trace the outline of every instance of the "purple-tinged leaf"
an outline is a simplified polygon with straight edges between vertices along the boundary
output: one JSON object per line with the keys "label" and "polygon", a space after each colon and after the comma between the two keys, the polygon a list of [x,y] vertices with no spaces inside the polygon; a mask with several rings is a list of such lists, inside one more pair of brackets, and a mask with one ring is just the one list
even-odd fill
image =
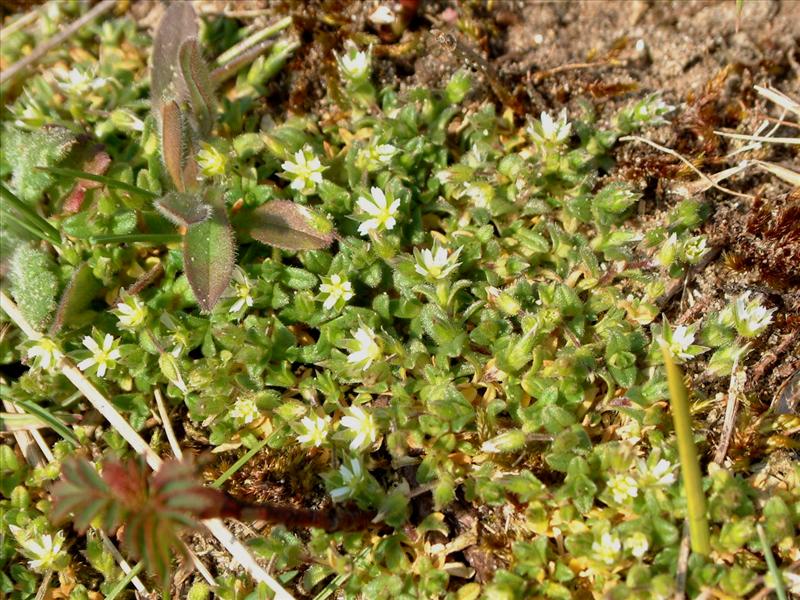
{"label": "purple-tinged leaf", "polygon": [[254,210],[251,215],[249,233],[253,238],[265,244],[288,250],[312,250],[328,247],[337,237],[334,227],[325,217],[303,206],[290,201],[282,200],[276,200],[267,203]]}
{"label": "purple-tinged leaf", "polygon": [[[190,1],[178,1],[170,4],[162,18],[157,30],[153,45],[151,73],[151,94],[156,111],[166,99],[172,100],[185,96],[185,89],[181,87],[181,77],[176,77],[179,60],[178,55],[181,44],[188,39],[198,37],[197,17]],[[178,89],[170,89],[172,85],[176,85]]]}
{"label": "purple-tinged leaf", "polygon": [[197,194],[180,192],[171,192],[153,202],[155,208],[166,218],[178,226],[188,226],[206,221],[211,216],[211,208]]}
{"label": "purple-tinged leaf", "polygon": [[193,114],[197,122],[198,130],[201,137],[207,136],[212,130],[215,118],[216,106],[216,101],[213,94],[213,87],[208,68],[203,59],[196,39],[189,39],[182,44],[179,50],[179,62],[181,74],[187,91]]}
{"label": "purple-tinged leaf", "polygon": [[183,242],[184,268],[191,287],[202,311],[210,312],[229,284],[235,262],[235,246],[232,229],[228,220],[220,189],[210,187],[205,194],[205,199],[212,211],[210,218],[204,222],[191,225],[188,229]]}
{"label": "purple-tinged leaf", "polygon": [[161,154],[166,168],[175,186],[180,192],[184,192],[186,188],[183,176],[184,156],[187,144],[186,139],[187,128],[178,105],[175,101],[170,101],[163,105],[160,112],[161,116]]}

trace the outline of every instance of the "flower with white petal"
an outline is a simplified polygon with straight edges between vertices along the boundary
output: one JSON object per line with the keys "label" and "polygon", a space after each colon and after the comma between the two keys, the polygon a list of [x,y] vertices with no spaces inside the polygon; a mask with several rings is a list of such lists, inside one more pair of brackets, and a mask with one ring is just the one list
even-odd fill
{"label": "flower with white petal", "polygon": [[206,142],[200,142],[201,148],[197,155],[197,162],[203,175],[210,177],[218,175],[225,175],[228,162],[228,157],[216,147]]}
{"label": "flower with white petal", "polygon": [[371,140],[369,144],[360,151],[355,162],[357,167],[372,172],[385,167],[390,163],[392,158],[399,152],[398,148],[391,144],[379,144]]}
{"label": "flower with white petal", "polygon": [[694,236],[685,241],[682,250],[683,259],[690,264],[696,264],[701,260],[707,249],[707,240],[705,236]]}
{"label": "flower with white petal", "polygon": [[335,307],[339,310],[354,296],[352,285],[347,279],[338,274],[334,274],[329,277],[321,276],[322,282],[320,286],[320,299],[323,299],[323,306],[327,311]]}
{"label": "flower with white petal", "polygon": [[251,288],[250,283],[243,269],[236,267],[233,272],[231,284],[232,292],[232,297],[237,298],[228,311],[231,313],[238,313],[244,306],[253,307],[253,300],[251,294]]}
{"label": "flower with white petal", "polygon": [[649,541],[646,535],[641,532],[635,532],[625,539],[624,547],[629,550],[634,557],[638,558],[642,558],[649,548]]}
{"label": "flower with white petal", "polygon": [[448,253],[447,249],[434,242],[432,249],[424,249],[420,252],[417,248],[413,250],[416,262],[415,267],[416,272],[429,280],[434,281],[446,278],[460,264],[457,260],[461,250],[461,246],[454,253]]}
{"label": "flower with white petal", "polygon": [[27,357],[34,360],[34,365],[48,371],[51,367],[55,367],[60,359],[64,356],[58,344],[52,339],[45,337],[39,337],[27,351]]}
{"label": "flower with white petal", "polygon": [[673,329],[665,319],[662,329],[661,335],[657,342],[668,349],[673,358],[679,361],[689,360],[709,349],[707,347],[699,346],[694,344],[695,336],[698,328],[698,324],[688,325],[690,326],[681,325],[677,326]]}
{"label": "flower with white petal", "polygon": [[360,459],[351,457],[339,467],[338,472],[341,477],[343,485],[330,491],[330,496],[334,502],[339,502],[350,497],[355,494],[363,478],[364,474],[363,468]]}
{"label": "flower with white petal", "polygon": [[610,533],[603,533],[600,541],[592,543],[592,550],[595,554],[596,559],[608,565],[614,564],[618,558],[622,547],[620,540],[617,536]]}
{"label": "flower with white petal", "polygon": [[390,202],[383,191],[380,188],[372,186],[370,194],[370,198],[361,196],[357,201],[357,206],[370,217],[359,225],[358,232],[362,235],[366,236],[384,230],[392,230],[396,224],[396,218],[400,203],[400,200],[394,200]]}
{"label": "flower with white petal", "polygon": [[254,399],[252,396],[246,396],[237,400],[231,410],[230,415],[237,427],[243,427],[250,424],[260,417],[260,412]]}
{"label": "flower with white petal", "polygon": [[390,25],[395,22],[396,16],[393,10],[385,4],[382,4],[368,16],[368,20],[377,25]]}
{"label": "flower with white petal", "polygon": [[56,568],[56,561],[65,556],[62,550],[65,537],[61,531],[57,532],[55,536],[48,534],[43,534],[37,539],[27,538],[23,530],[17,526],[11,525],[10,529],[17,539],[22,549],[24,554],[30,558],[29,563],[30,567],[36,571],[42,573]]}
{"label": "flower with white petal", "polygon": [[640,484],[653,487],[664,487],[669,486],[675,483],[676,479],[674,472],[675,466],[670,463],[667,459],[659,459],[654,466],[650,467],[644,460],[638,460],[638,470],[640,474]]}
{"label": "flower with white petal", "polygon": [[123,292],[121,300],[111,312],[118,317],[118,324],[120,328],[135,330],[146,321],[148,314],[147,308],[139,298]]}
{"label": "flower with white petal", "polygon": [[93,337],[85,336],[82,341],[83,344],[93,355],[81,361],[77,366],[81,371],[85,371],[91,367],[96,365],[96,375],[101,378],[104,377],[108,369],[112,369],[116,366],[116,362],[121,358],[121,353],[118,347],[120,341],[116,339],[109,333],[104,336],[101,347]]}
{"label": "flower with white petal", "polygon": [[379,360],[382,356],[382,352],[380,347],[377,342],[377,334],[370,328],[362,325],[357,331],[352,332],[354,340],[351,343],[352,350],[347,358],[349,363],[366,371],[371,366],[373,362]]}
{"label": "flower with white petal", "polygon": [[69,95],[80,96],[99,89],[109,81],[105,78],[95,78],[92,73],[75,68],[73,68],[68,71],[61,71],[57,77],[59,86]]}
{"label": "flower with white petal", "polygon": [[637,497],[638,493],[637,483],[635,479],[629,475],[623,474],[614,474],[609,478],[607,486],[608,490],[610,491],[615,502],[619,503],[623,503],[629,499]]}
{"label": "flower with white petal", "polygon": [[371,59],[371,46],[366,52],[357,50],[359,49],[352,41],[348,40],[345,44],[345,52],[341,55],[336,56],[340,71],[343,78],[350,81],[360,81],[365,79],[369,76]]}
{"label": "flower with white petal", "polygon": [[342,426],[355,432],[355,436],[350,445],[350,451],[356,451],[366,448],[374,444],[377,439],[378,431],[373,415],[367,412],[360,407],[355,406],[350,408],[349,415],[342,417],[340,422]]}
{"label": "flower with white petal", "polygon": [[534,123],[528,130],[534,140],[554,144],[561,144],[568,138],[571,132],[571,125],[568,121],[566,108],[563,108],[555,120],[548,112],[542,112],[540,116],[540,120],[538,124]]}
{"label": "flower with white petal", "polygon": [[282,163],[282,167],[285,171],[281,176],[292,180],[290,187],[305,195],[311,194],[316,190],[316,186],[323,182],[322,172],[328,167],[323,167],[319,159],[308,144],[294,154],[294,161],[287,160]]}
{"label": "flower with white petal", "polygon": [[763,333],[772,321],[772,316],[776,309],[766,309],[761,303],[761,297],[750,298],[750,292],[746,291],[735,299],[732,305],[724,310],[722,316],[723,322],[736,328],[737,332],[744,337],[753,338]]}
{"label": "flower with white petal", "polygon": [[295,438],[301,444],[318,447],[326,442],[331,419],[328,415],[321,417],[315,414],[312,418],[306,416],[301,419],[301,424],[305,432]]}

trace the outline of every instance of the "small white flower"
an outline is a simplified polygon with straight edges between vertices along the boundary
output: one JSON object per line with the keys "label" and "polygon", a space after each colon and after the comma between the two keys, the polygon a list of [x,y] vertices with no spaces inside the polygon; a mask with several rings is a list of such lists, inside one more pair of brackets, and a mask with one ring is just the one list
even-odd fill
{"label": "small white flower", "polygon": [[662,340],[667,346],[672,356],[681,360],[691,360],[695,355],[688,351],[694,342],[695,334],[691,329],[683,325],[676,326],[670,333],[667,330],[669,326],[665,324],[664,334],[662,334]]}
{"label": "small white flower", "polygon": [[635,498],[638,494],[637,481],[632,477],[625,474],[614,474],[609,478],[607,486],[615,502],[620,503],[624,503],[629,498]]}
{"label": "small white flower", "polygon": [[85,371],[94,365],[97,365],[96,373],[99,378],[104,377],[108,369],[116,367],[116,361],[120,359],[121,353],[118,347],[119,341],[115,339],[112,335],[107,333],[104,337],[102,347],[100,347],[96,340],[89,336],[85,336],[82,341],[83,345],[93,353],[92,356],[78,363],[77,367],[81,370]]}
{"label": "small white flower", "polygon": [[356,164],[359,168],[365,169],[368,171],[374,171],[383,168],[388,165],[399,150],[393,144],[378,144],[371,140],[370,143],[359,152]]}
{"label": "small white flower", "polygon": [[390,7],[382,3],[374,12],[369,15],[368,19],[373,23],[377,25],[390,25],[396,20],[396,16]]}
{"label": "small white flower", "polygon": [[91,73],[80,70],[76,68],[73,68],[68,71],[62,71],[57,77],[59,86],[68,94],[73,95],[84,95],[91,91],[96,90],[104,86],[107,82],[107,78],[95,78]]}
{"label": "small white flower", "polygon": [[64,356],[58,344],[50,338],[45,337],[41,337],[35,341],[33,346],[28,349],[27,356],[30,359],[39,359],[37,364],[41,368],[48,371],[51,367],[55,367],[60,359]]}
{"label": "small white flower", "polygon": [[217,175],[224,175],[226,171],[228,160],[227,156],[211,144],[204,142],[200,142],[201,148],[197,155],[197,162],[203,175],[209,177]]}
{"label": "small white flower", "polygon": [[705,236],[696,236],[691,238],[690,238],[684,243],[682,251],[684,260],[690,264],[697,264],[706,252],[707,248],[707,240]]}
{"label": "small white flower", "polygon": [[540,116],[540,128],[535,125],[529,128],[529,132],[534,139],[538,141],[559,144],[565,141],[569,136],[571,132],[571,125],[567,120],[567,115],[566,108],[563,108],[555,120],[548,112],[542,112]]}
{"label": "small white flower", "polygon": [[430,280],[434,281],[446,278],[460,263],[456,262],[461,250],[460,246],[454,253],[449,254],[447,249],[434,242],[432,249],[425,249],[420,252],[418,249],[414,248],[414,255],[416,260],[415,269],[417,273]]}
{"label": "small white flower", "polygon": [[362,235],[369,235],[374,232],[375,234],[380,230],[392,230],[396,224],[396,216],[400,204],[400,200],[395,200],[390,203],[381,189],[377,187],[371,187],[371,198],[361,197],[357,200],[357,206],[371,217],[359,225],[358,232]]}
{"label": "small white flower", "polygon": [[322,281],[320,288],[320,292],[324,298],[323,306],[327,311],[337,306],[341,307],[354,296],[352,285],[347,279],[338,274],[334,274],[329,277],[321,277]]}
{"label": "small white flower", "polygon": [[351,81],[357,81],[362,80],[369,76],[371,57],[371,46],[366,52],[357,50],[359,49],[352,41],[348,40],[345,44],[345,52],[340,56],[336,55],[342,77]]}
{"label": "small white flower", "polygon": [[231,410],[230,415],[237,427],[243,427],[253,422],[260,417],[260,412],[253,397],[249,396],[245,396],[237,400]]}
{"label": "small white flower", "polygon": [[339,502],[353,495],[357,490],[357,488],[362,479],[364,474],[361,462],[358,458],[348,458],[349,466],[344,463],[340,466],[338,470],[343,482],[343,486],[331,490],[330,495],[334,502]]}
{"label": "small white flower", "polygon": [[244,306],[253,307],[253,300],[251,294],[251,287],[248,279],[245,273],[241,268],[238,267],[233,270],[231,286],[233,291],[232,296],[237,298],[228,311],[231,313],[238,313]]}
{"label": "small white flower", "polygon": [[626,549],[630,550],[632,555],[637,558],[642,558],[649,548],[649,542],[647,536],[641,532],[634,532],[625,540],[624,545]]}
{"label": "small white flower", "polygon": [[350,451],[356,451],[371,446],[377,440],[378,430],[372,414],[365,411],[359,407],[355,406],[350,408],[349,415],[342,417],[340,422],[342,426],[355,432],[355,436],[350,445]]}
{"label": "small white flower", "polygon": [[724,322],[735,327],[740,336],[751,338],[759,336],[768,327],[772,320],[772,316],[776,309],[766,309],[761,303],[761,298],[757,297],[751,300],[749,291],[746,291],[735,299],[731,307],[726,308],[722,317]]}
{"label": "small white flower", "polygon": [[56,560],[60,558],[64,541],[64,535],[60,530],[54,537],[49,534],[45,534],[37,539],[25,539],[23,529],[12,525],[11,530],[27,556],[31,558],[29,562],[30,567],[38,572],[42,572],[54,569]]}
{"label": "small white flower", "polygon": [[301,423],[306,433],[297,436],[297,441],[301,444],[307,444],[311,446],[318,447],[325,443],[331,419],[328,415],[321,417],[314,414],[314,418],[304,417],[301,419]]}
{"label": "small white flower", "polygon": [[669,486],[676,482],[676,478],[673,472],[675,468],[667,459],[660,459],[651,469],[644,460],[638,460],[638,469],[641,475],[640,479],[641,485],[654,486]]}
{"label": "small white flower", "polygon": [[380,347],[376,341],[377,337],[374,331],[370,328],[362,325],[358,330],[352,333],[354,338],[353,349],[347,358],[348,362],[366,371],[371,366],[373,362],[379,360],[382,356],[382,352]]}
{"label": "small white flower", "polygon": [[129,329],[136,329],[146,321],[148,312],[147,308],[144,304],[138,297],[123,293],[122,297],[122,301],[117,304],[115,310],[111,311],[117,316],[120,328]]}
{"label": "small white flower", "polygon": [[323,181],[322,173],[327,167],[323,167],[319,159],[314,153],[310,146],[306,145],[295,153],[294,158],[294,162],[288,160],[282,163],[282,167],[285,172],[284,177],[292,180],[290,187],[303,194],[307,195],[314,192],[317,184],[321,184]]}
{"label": "small white flower", "polygon": [[621,543],[618,537],[610,533],[604,533],[601,537],[601,541],[592,543],[592,549],[595,554],[597,559],[602,562],[609,565],[614,564],[618,557],[621,550]]}

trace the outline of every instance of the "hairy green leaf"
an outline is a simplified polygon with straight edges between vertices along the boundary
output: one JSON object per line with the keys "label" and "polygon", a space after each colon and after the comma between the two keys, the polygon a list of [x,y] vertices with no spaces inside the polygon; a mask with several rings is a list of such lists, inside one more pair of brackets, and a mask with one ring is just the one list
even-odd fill
{"label": "hairy green leaf", "polygon": [[[181,78],[176,76],[178,61],[179,49],[184,41],[198,36],[198,30],[196,14],[190,2],[172,2],[167,9],[160,23],[154,40],[152,57],[151,76],[151,90],[154,106],[157,111],[163,102],[185,96],[185,89],[181,88]],[[179,89],[171,89],[174,84]]]}
{"label": "hairy green leaf", "polygon": [[213,88],[208,69],[201,55],[198,44],[196,39],[189,39],[182,43],[179,50],[179,63],[182,76],[197,124],[199,135],[204,137],[211,133],[215,117],[216,103],[213,93]]}
{"label": "hairy green leaf", "polygon": [[169,101],[162,106],[160,111],[161,119],[161,155],[168,173],[176,188],[182,193],[186,190],[183,172],[188,145],[188,128],[176,101]]}
{"label": "hairy green leaf", "polygon": [[251,216],[251,221],[249,233],[253,238],[265,244],[288,250],[312,250],[328,247],[336,237],[336,232],[332,224],[324,217],[303,206],[284,200],[277,200],[266,203],[254,210]]}
{"label": "hairy green leaf", "polygon": [[206,191],[206,200],[212,211],[210,218],[204,222],[191,225],[184,237],[184,268],[191,287],[201,309],[206,312],[211,310],[227,287],[230,280],[235,262],[235,246],[232,229],[227,218],[225,206],[221,196],[221,189],[211,188]]}
{"label": "hairy green leaf", "polygon": [[34,328],[40,329],[48,323],[56,307],[56,300],[59,287],[58,279],[55,274],[55,265],[51,257],[46,253],[27,244],[18,247],[12,257],[9,277],[11,282],[11,292],[24,315]]}
{"label": "hairy green leaf", "polygon": [[77,324],[85,321],[87,315],[85,310],[100,288],[100,284],[94,276],[91,269],[87,263],[83,263],[74,272],[68,285],[62,294],[54,320],[50,328],[50,335],[55,335],[66,325]]}
{"label": "hairy green leaf", "polygon": [[71,130],[58,126],[46,126],[39,130],[31,133],[12,128],[3,131],[3,152],[13,171],[12,185],[19,197],[25,202],[31,204],[39,201],[46,190],[53,184],[54,180],[51,174],[43,171],[38,167],[52,167],[64,160],[78,142],[78,138]]}
{"label": "hairy green leaf", "polygon": [[181,226],[188,226],[205,221],[211,216],[211,210],[210,206],[202,201],[196,194],[176,192],[171,192],[161,198],[157,199],[154,203],[155,208],[166,218],[175,224]]}

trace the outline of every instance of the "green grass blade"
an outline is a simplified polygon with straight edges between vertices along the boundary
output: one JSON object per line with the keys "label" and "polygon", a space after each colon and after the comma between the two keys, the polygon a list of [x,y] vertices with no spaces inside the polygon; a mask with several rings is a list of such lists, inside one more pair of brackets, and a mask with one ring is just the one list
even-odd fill
{"label": "green grass blade", "polygon": [[221,487],[221,485],[231,477],[259,451],[267,444],[267,439],[265,438],[247,452],[238,460],[215,480],[211,487],[217,488]]}
{"label": "green grass blade", "polygon": [[[4,184],[0,183],[0,197],[9,204],[4,207],[6,213],[19,224],[36,236],[51,242],[57,245],[61,243],[59,231],[50,223],[45,219],[39,215],[28,205],[21,200],[7,188]],[[19,217],[7,209],[8,205],[14,208],[19,213]]]}
{"label": "green grass blade", "polygon": [[109,188],[116,189],[144,197],[151,200],[157,199],[158,195],[150,191],[131,184],[113,179],[109,177],[94,174],[74,169],[57,167],[41,167],[39,168],[54,175],[76,179],[84,179],[104,184]]}
{"label": "green grass blade", "polygon": [[757,531],[762,547],[769,571],[774,581],[775,592],[779,600],[787,600],[787,596],[782,574],[776,563],[764,530],[762,524],[756,524]]}
{"label": "green grass blade", "polygon": [[143,569],[143,562],[140,562],[132,568],[125,577],[121,580],[117,584],[106,597],[106,600],[113,600],[123,592],[131,582]]}
{"label": "green grass blade", "polygon": [[66,424],[46,409],[32,402],[23,400],[12,400],[10,401],[27,413],[36,417],[47,425],[76,448],[80,447],[80,442]]}
{"label": "green grass blade", "polygon": [[683,375],[679,367],[675,364],[668,348],[662,345],[670,396],[670,404],[678,445],[682,476],[687,497],[688,515],[692,551],[702,555],[707,555],[711,552],[709,529],[706,512],[706,501],[702,485],[702,478],[697,450],[693,438],[688,393],[683,381]]}
{"label": "green grass blade", "polygon": [[105,235],[94,236],[90,238],[91,243],[96,244],[111,244],[134,243],[164,244],[177,243],[182,240],[182,236],[178,234],[154,234],[135,233],[131,234]]}

